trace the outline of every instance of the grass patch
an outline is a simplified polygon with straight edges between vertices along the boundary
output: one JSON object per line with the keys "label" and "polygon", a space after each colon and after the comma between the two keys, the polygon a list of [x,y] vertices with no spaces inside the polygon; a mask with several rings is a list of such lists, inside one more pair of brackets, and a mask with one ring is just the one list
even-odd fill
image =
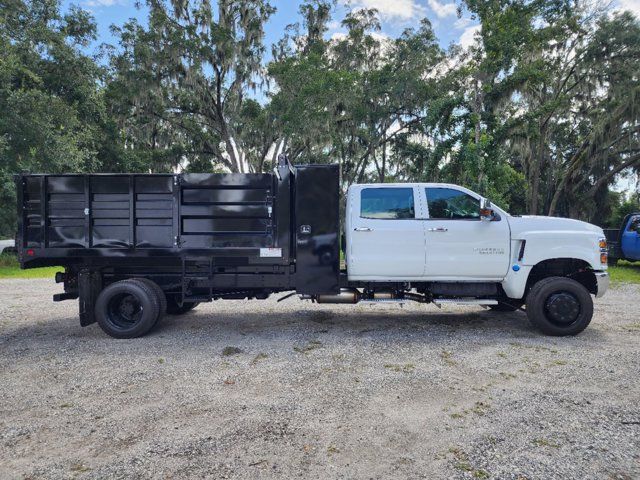
{"label": "grass patch", "polygon": [[294,346],[293,349],[295,352],[306,354],[311,351],[319,348],[323,345],[322,344],[321,342],[317,340],[310,340],[306,345],[302,346]]}
{"label": "grass patch", "polygon": [[61,267],[48,267],[24,270],[21,270],[16,255],[4,254],[0,256],[0,279],[15,278],[53,278],[56,272],[65,270]]}
{"label": "grass patch", "polygon": [[222,351],[222,356],[231,356],[243,353],[243,352],[240,348],[233,346],[226,346]]}
{"label": "grass patch", "polygon": [[251,362],[252,365],[254,365],[258,363],[263,360],[268,358],[268,355],[264,353],[261,352],[256,355]]}
{"label": "grass patch", "polygon": [[490,475],[484,470],[480,469],[473,471],[473,477],[479,479],[486,479],[490,477]]}
{"label": "grass patch", "polygon": [[633,263],[624,261],[620,261],[617,266],[613,267],[613,266],[608,269],[612,283],[615,284],[627,283],[636,284],[640,284],[640,262]]}
{"label": "grass patch", "polygon": [[70,470],[75,473],[84,473],[88,472],[92,469],[91,468],[83,464],[79,463],[74,463],[76,464],[71,465]]}
{"label": "grass patch", "polygon": [[332,445],[329,445],[327,448],[327,453],[330,455],[340,453],[340,449]]}
{"label": "grass patch", "polygon": [[440,354],[440,358],[444,361],[443,362],[450,366],[454,366],[457,364],[452,358],[453,355],[452,352],[446,350],[442,350]]}
{"label": "grass patch", "polygon": [[543,438],[533,439],[533,444],[539,447],[544,447],[557,448],[561,447],[558,444]]}
{"label": "grass patch", "polygon": [[412,373],[416,367],[412,364],[408,363],[409,364],[385,364],[384,367],[385,368],[395,372],[402,373]]}

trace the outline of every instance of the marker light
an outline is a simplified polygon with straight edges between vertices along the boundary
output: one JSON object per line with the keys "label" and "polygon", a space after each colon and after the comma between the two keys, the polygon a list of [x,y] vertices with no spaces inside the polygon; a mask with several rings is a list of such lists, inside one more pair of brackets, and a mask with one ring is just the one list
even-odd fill
{"label": "marker light", "polygon": [[35,250],[31,249],[28,249],[26,252],[27,256],[35,256]]}
{"label": "marker light", "polygon": [[601,250],[606,249],[607,249],[607,241],[605,238],[601,238],[599,241],[599,247]]}

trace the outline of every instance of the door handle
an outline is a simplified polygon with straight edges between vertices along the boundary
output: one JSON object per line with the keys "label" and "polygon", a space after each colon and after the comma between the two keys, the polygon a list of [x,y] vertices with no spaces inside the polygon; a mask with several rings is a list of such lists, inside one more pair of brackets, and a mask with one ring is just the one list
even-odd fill
{"label": "door handle", "polygon": [[431,228],[427,229],[427,231],[432,232],[447,232],[448,230],[447,228],[443,227],[437,227],[435,228]]}
{"label": "door handle", "polygon": [[370,232],[374,230],[368,227],[357,227],[353,229],[355,230],[353,231],[364,232]]}

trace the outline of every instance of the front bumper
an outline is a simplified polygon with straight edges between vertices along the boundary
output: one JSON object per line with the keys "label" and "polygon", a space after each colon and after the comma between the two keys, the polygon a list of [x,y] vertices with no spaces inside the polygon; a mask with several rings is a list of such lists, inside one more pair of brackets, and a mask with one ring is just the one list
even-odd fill
{"label": "front bumper", "polygon": [[610,278],[608,272],[594,272],[596,278],[597,284],[597,289],[596,298],[600,298],[605,294],[609,287],[610,283]]}

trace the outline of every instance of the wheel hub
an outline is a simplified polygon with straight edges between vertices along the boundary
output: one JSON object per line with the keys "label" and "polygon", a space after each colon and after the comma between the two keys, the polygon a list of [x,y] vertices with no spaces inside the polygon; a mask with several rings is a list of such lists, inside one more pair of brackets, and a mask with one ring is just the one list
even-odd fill
{"label": "wheel hub", "polygon": [[124,299],[120,304],[120,308],[119,309],[121,314],[127,317],[130,317],[135,311],[135,307],[132,302],[128,299]]}
{"label": "wheel hub", "polygon": [[570,293],[566,292],[561,292],[550,295],[547,300],[545,306],[547,314],[550,320],[560,324],[568,324],[574,322],[578,317],[580,313],[580,305],[576,297]]}

